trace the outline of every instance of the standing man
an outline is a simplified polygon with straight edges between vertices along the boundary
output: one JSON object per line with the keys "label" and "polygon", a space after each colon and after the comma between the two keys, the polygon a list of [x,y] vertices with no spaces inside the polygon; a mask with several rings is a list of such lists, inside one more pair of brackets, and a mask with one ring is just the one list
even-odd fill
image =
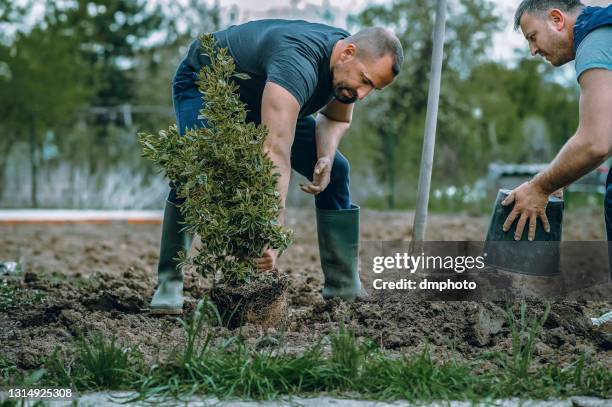
{"label": "standing man", "polygon": [[[219,47],[227,49],[234,60],[238,72],[248,74],[249,79],[236,79],[241,99],[247,106],[247,121],[266,125],[268,132],[263,148],[279,171],[278,185],[281,208],[284,207],[292,168],[309,179],[309,183],[300,186],[304,192],[315,195],[316,217],[321,264],[324,275],[323,297],[353,299],[362,292],[357,267],[359,243],[359,207],[351,202],[349,191],[349,162],[336,148],[351,122],[354,101],[363,99],[374,89],[380,90],[390,84],[399,72],[403,59],[403,48],[396,36],[382,28],[367,28],[353,35],[344,30],[321,24],[276,19],[255,21],[233,26],[213,34]],[[177,205],[181,203],[174,188],[170,192],[165,208],[158,274],[158,287],[151,301],[151,312],[163,314],[180,314],[183,306],[183,276],[176,259],[179,251],[188,249],[192,240],[182,228],[183,218]],[[188,129],[207,125],[206,121],[198,118],[204,102],[196,84],[198,71],[210,62],[207,56],[200,53],[200,45],[197,39],[191,45],[187,55],[180,64],[173,80],[173,101],[180,135]],[[269,270],[275,266],[277,252],[267,249],[256,262],[259,271]],[[284,223],[284,208],[279,219]]]}
{"label": "standing man", "polygon": [[[550,193],[570,184],[597,167],[612,154],[612,5],[607,7],[586,7],[578,0],[523,0],[515,13],[515,29],[520,27],[529,45],[532,55],[538,54],[545,58],[554,66],[560,66],[575,59],[576,78],[580,86],[579,125],[574,135],[570,138],[551,163],[531,180],[517,187],[501,204],[508,205],[514,203],[514,207],[503,226],[504,231],[508,230],[514,221],[518,220],[514,238],[519,241],[528,222],[528,240],[534,239],[538,217],[548,232],[549,226],[545,211]],[[607,176],[605,202],[605,219],[608,241],[612,241],[612,170]]]}

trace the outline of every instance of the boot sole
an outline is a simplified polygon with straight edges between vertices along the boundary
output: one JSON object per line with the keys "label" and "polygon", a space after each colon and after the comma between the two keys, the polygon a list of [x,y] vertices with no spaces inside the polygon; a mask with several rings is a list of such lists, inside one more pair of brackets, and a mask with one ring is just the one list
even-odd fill
{"label": "boot sole", "polygon": [[180,315],[183,313],[183,309],[163,308],[151,308],[150,310],[149,308],[149,313],[155,315]]}

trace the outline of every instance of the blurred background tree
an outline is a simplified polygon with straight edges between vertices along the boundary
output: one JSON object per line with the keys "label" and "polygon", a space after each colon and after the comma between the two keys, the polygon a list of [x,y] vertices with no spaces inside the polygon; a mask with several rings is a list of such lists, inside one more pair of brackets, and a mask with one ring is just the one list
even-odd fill
{"label": "blurred background tree", "polygon": [[[343,26],[354,32],[367,25],[381,25],[395,30],[405,47],[405,64],[395,84],[357,104],[352,127],[340,148],[351,160],[353,196],[362,205],[377,208],[412,208],[415,199],[426,105],[435,5],[427,0],[390,0],[366,5],[345,20],[348,11],[332,0],[319,5],[303,0],[262,12],[242,11],[219,1],[180,0],[171,2],[136,0],[0,0],[0,201],[0,207],[159,208],[167,192],[167,184],[140,153],[135,133],[165,127],[174,120],[171,97],[171,80],[181,58],[196,35],[254,18],[300,18]],[[469,210],[475,198],[490,206],[482,194],[482,179],[486,177],[490,162],[526,163],[547,161],[577,127],[577,88],[574,78],[564,78],[543,62],[528,55],[526,48],[502,61],[491,56],[495,35],[510,24],[507,13],[502,19],[498,3],[488,0],[453,0],[449,3],[431,206],[433,210]],[[294,187],[289,196],[291,204],[312,203],[310,198]]]}
{"label": "blurred background tree", "polygon": [[[575,89],[548,82],[546,77],[550,72],[539,61],[522,59],[516,68],[510,68],[501,63],[490,61],[488,57],[493,34],[501,29],[502,21],[496,13],[495,3],[485,0],[458,0],[448,9],[433,179],[433,188],[473,183],[478,177],[486,176],[488,163],[492,161],[525,162],[529,148],[520,132],[522,121],[531,115],[543,118],[544,122],[552,125],[548,130],[557,137],[555,145],[559,147],[575,128],[577,112]],[[435,9],[431,3],[425,0],[397,0],[390,4],[369,7],[352,20],[353,26],[380,25],[393,29],[398,35],[404,47],[405,61],[401,74],[388,89],[368,99],[356,108],[356,121],[343,145],[349,156],[356,155],[360,162],[352,166],[367,171],[372,168],[375,179],[385,183],[384,192],[386,208],[395,208],[399,202],[400,207],[413,206],[415,202],[426,106]],[[557,120],[560,111],[566,113],[562,122]]]}

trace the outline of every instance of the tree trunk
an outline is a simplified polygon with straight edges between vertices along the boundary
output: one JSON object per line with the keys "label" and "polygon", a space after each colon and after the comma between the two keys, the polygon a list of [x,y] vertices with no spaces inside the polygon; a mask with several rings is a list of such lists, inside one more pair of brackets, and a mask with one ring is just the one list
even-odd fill
{"label": "tree trunk", "polygon": [[36,129],[33,121],[31,121],[30,126],[30,153],[31,175],[31,204],[33,208],[38,208],[37,191],[38,172],[37,153],[37,144]]}
{"label": "tree trunk", "polygon": [[76,196],[76,190],[75,183],[76,185],[75,174],[75,165],[71,162],[69,169],[69,197],[70,207],[74,209],[75,208],[77,208]]}
{"label": "tree trunk", "polygon": [[392,152],[392,155],[388,157],[389,165],[388,186],[389,190],[388,197],[388,205],[389,209],[395,209],[395,203],[396,185],[395,178],[394,157]]}
{"label": "tree trunk", "polygon": [[496,127],[496,120],[492,120],[488,122],[488,133],[489,141],[491,145],[491,150],[492,156],[496,159],[500,158],[499,157],[499,152],[500,148],[497,136]]}
{"label": "tree trunk", "polygon": [[3,200],[3,198],[5,187],[5,177],[7,158],[5,157],[0,157],[0,204]]}
{"label": "tree trunk", "polygon": [[0,154],[0,202],[4,201],[3,200],[4,192],[6,188],[6,169],[9,157],[10,157],[10,151],[14,143],[15,137],[14,132],[7,137],[2,140],[0,147],[0,151],[4,151],[4,154]]}
{"label": "tree trunk", "polygon": [[387,204],[389,209],[395,209],[395,186],[396,182],[395,171],[395,156],[398,143],[395,135],[387,133],[383,137],[384,149],[386,160],[385,159],[386,164],[387,194]]}

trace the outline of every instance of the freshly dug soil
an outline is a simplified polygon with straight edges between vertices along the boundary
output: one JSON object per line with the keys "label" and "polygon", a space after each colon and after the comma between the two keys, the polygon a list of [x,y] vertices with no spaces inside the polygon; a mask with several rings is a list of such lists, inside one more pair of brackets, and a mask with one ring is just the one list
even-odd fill
{"label": "freshly dug soil", "polygon": [[266,328],[279,327],[287,317],[287,294],[288,282],[287,277],[277,271],[258,274],[252,279],[246,283],[234,284],[218,284],[211,288],[210,296],[220,315],[224,325],[231,329],[250,323]]}
{"label": "freshly dug soil", "polygon": [[[0,355],[23,370],[39,368],[56,347],[69,356],[75,353],[75,339],[79,330],[90,334],[97,331],[108,337],[116,334],[123,345],[139,349],[150,364],[163,359],[185,343],[185,334],[177,317],[151,315],[147,310],[155,285],[161,226],[116,224],[108,225],[0,225],[0,260],[23,260],[26,272],[18,276],[0,275],[0,305],[8,285],[13,303],[0,313]],[[298,353],[320,340],[322,336],[336,332],[341,322],[352,327],[359,339],[370,338],[395,355],[408,355],[421,352],[426,346],[436,360],[454,359],[478,362],[478,369],[485,371],[498,368],[491,359],[485,360],[481,356],[497,353],[510,354],[512,347],[510,329],[507,320],[507,309],[519,310],[517,303],[459,301],[437,302],[418,301],[407,296],[384,300],[375,296],[351,303],[323,300],[320,295],[323,278],[320,267],[313,210],[294,210],[287,213],[287,225],[295,231],[295,242],[278,261],[278,270],[288,275],[286,293],[288,304],[286,322],[279,328],[264,328],[261,321],[234,328],[214,327],[219,342],[230,336],[239,335],[256,348],[279,342],[290,352]],[[553,304],[550,315],[535,349],[535,365],[559,364],[564,367],[577,361],[583,353],[588,355],[587,363],[601,363],[612,369],[612,337],[591,327],[589,318],[612,309],[612,302],[564,300]],[[488,222],[488,216],[434,215],[429,218],[427,239],[432,240],[484,240]],[[410,240],[413,214],[408,212],[376,212],[363,210],[361,220],[361,240]],[[564,230],[566,240],[605,240],[602,211],[565,213]],[[185,278],[186,317],[194,308],[198,300],[210,293],[210,283],[188,268]],[[540,316],[544,309],[543,302],[531,301],[528,312]]]}

